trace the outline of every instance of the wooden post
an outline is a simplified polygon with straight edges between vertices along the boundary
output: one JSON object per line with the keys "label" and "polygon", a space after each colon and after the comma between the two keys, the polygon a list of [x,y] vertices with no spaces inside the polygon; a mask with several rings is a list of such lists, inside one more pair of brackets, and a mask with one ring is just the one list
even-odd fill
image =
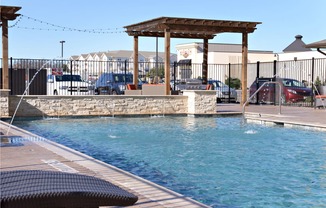
{"label": "wooden post", "polygon": [[138,71],[139,73],[138,66],[138,36],[134,36],[134,63],[133,83],[137,88],[138,86]]}
{"label": "wooden post", "polygon": [[1,20],[2,22],[2,80],[3,86],[2,84],[1,89],[9,89],[9,79],[8,60],[8,20],[2,18]]}
{"label": "wooden post", "polygon": [[202,72],[202,82],[203,84],[207,84],[208,68],[208,39],[204,39],[203,50],[203,55]]}
{"label": "wooden post", "polygon": [[170,31],[169,29],[165,29],[165,95],[170,95]]}
{"label": "wooden post", "polygon": [[248,34],[246,33],[242,33],[242,69],[241,74],[242,88],[242,92],[241,105],[243,105],[247,100],[247,71],[248,53]]}

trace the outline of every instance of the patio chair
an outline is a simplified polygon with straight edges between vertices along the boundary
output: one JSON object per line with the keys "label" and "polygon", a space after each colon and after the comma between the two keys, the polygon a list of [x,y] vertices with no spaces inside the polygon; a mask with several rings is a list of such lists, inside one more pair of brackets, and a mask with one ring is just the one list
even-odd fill
{"label": "patio chair", "polygon": [[19,207],[30,208],[35,207],[42,208],[66,207],[73,208],[82,207],[89,208],[103,206],[126,206],[133,205],[138,199],[138,197],[104,180],[91,176],[78,174],[53,171],[31,170],[20,170],[16,171],[4,171],[0,172],[0,181],[1,189],[0,208],[21,208]]}
{"label": "patio chair", "polygon": [[130,90],[137,90],[136,85],[134,84],[127,84],[127,89]]}

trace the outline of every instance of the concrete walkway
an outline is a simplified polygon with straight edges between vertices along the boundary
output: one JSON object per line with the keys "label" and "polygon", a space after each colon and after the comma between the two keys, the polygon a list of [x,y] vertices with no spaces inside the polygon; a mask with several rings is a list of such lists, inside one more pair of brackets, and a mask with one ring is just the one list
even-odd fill
{"label": "concrete walkway", "polygon": [[[250,105],[245,107],[245,118],[249,121],[256,121],[263,124],[270,124],[272,123],[291,127],[294,126],[308,128],[313,128],[317,130],[326,131],[326,108],[313,109],[315,108],[303,107],[281,106],[281,114],[279,106],[265,105]],[[217,104],[217,114],[242,114],[243,108],[240,104]]]}

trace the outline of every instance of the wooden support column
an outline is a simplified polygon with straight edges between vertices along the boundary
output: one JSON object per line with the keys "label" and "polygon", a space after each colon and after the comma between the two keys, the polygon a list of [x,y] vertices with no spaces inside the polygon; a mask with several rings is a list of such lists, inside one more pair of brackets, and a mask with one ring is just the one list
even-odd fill
{"label": "wooden support column", "polygon": [[203,55],[202,72],[202,82],[203,84],[207,84],[208,68],[208,39],[204,39],[203,50]]}
{"label": "wooden support column", "polygon": [[242,67],[241,74],[242,90],[241,105],[243,105],[247,100],[247,71],[248,53],[248,33],[242,33]]}
{"label": "wooden support column", "polygon": [[1,89],[9,89],[9,79],[8,60],[8,21],[9,20],[1,18],[2,24],[2,80],[3,86],[2,84]]}
{"label": "wooden support column", "polygon": [[170,95],[170,29],[165,29],[165,95]]}
{"label": "wooden support column", "polygon": [[134,60],[133,64],[134,66],[133,65],[134,70],[133,75],[133,85],[134,83],[137,88],[138,86],[138,71],[139,73],[138,64],[138,36],[134,36],[134,54],[133,58]]}

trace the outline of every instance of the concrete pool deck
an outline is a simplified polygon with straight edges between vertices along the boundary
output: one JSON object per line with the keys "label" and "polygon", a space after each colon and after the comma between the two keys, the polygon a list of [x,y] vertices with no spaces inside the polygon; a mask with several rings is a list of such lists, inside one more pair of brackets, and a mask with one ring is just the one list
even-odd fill
{"label": "concrete pool deck", "polygon": [[[317,130],[326,131],[326,108],[314,108],[304,107],[282,106],[281,109],[281,114],[279,114],[279,106],[265,105],[250,105],[245,107],[245,117],[248,122],[253,122],[262,124],[273,125],[282,125],[286,127],[290,127],[311,128]],[[217,109],[217,114],[242,114],[243,107],[238,104],[218,104]]]}
{"label": "concrete pool deck", "polygon": [[[208,206],[165,188],[93,158],[84,154],[48,140],[13,126],[10,131],[10,135],[14,136],[12,143],[4,144],[0,147],[1,171],[12,170],[29,170],[33,169],[44,170],[52,170],[70,172],[76,172],[97,177],[108,181],[117,185],[138,196],[139,200],[133,207],[208,207]],[[260,123],[269,124],[269,123],[287,126],[291,127],[298,126],[326,131],[326,110],[300,107],[282,107],[282,112],[279,116],[277,106],[263,106],[250,105],[246,107],[246,120]],[[217,115],[241,115],[242,107],[238,104],[217,104]],[[7,123],[0,121],[0,132],[6,133],[8,127]]]}

